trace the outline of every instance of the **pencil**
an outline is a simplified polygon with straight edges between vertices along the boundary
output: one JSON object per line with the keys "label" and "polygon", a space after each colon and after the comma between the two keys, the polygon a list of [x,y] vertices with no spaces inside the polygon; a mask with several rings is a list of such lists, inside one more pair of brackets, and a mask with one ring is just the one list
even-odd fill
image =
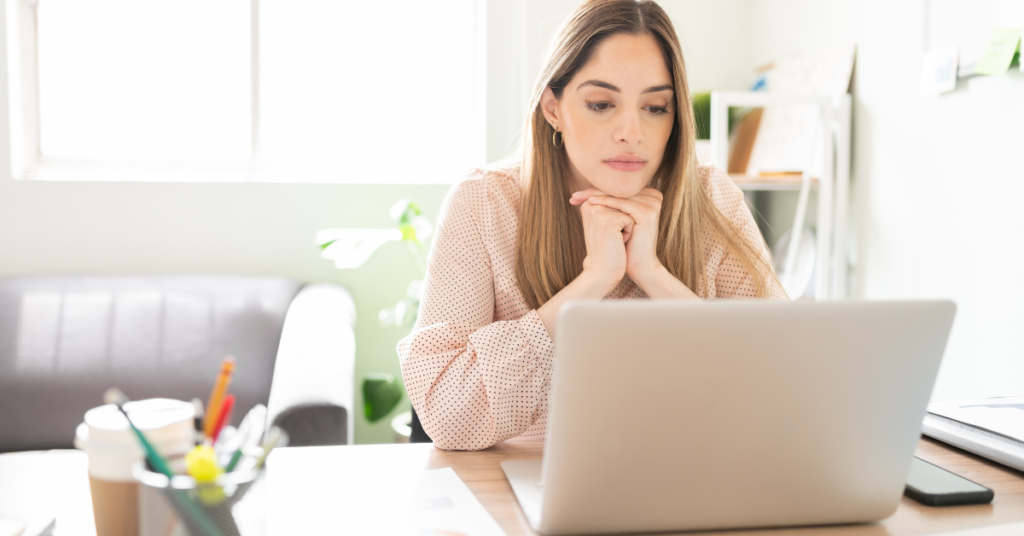
{"label": "pencil", "polygon": [[212,437],[213,429],[220,414],[220,406],[222,403],[226,392],[230,384],[235,367],[235,358],[230,355],[224,357],[220,372],[216,381],[205,409],[204,432],[207,437]]}
{"label": "pencil", "polygon": [[220,413],[212,430],[212,434],[210,435],[211,443],[216,443],[220,433],[229,420],[235,404],[235,394],[229,394],[224,399],[220,408]]}

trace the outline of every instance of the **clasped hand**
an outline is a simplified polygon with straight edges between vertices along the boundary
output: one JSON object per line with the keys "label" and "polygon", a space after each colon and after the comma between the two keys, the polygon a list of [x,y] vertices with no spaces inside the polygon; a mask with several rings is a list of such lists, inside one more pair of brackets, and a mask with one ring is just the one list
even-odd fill
{"label": "clasped hand", "polygon": [[570,204],[580,206],[582,216],[587,254],[584,263],[584,271],[597,273],[617,283],[625,275],[629,275],[633,280],[638,281],[662,266],[656,255],[660,214],[663,196],[659,190],[648,187],[633,197],[621,198],[610,196],[593,187],[574,193],[570,199]]}

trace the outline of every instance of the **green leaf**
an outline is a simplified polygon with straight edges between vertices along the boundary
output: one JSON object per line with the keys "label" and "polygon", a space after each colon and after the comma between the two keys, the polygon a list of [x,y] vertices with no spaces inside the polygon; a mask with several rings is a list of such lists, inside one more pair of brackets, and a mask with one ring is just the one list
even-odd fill
{"label": "green leaf", "polygon": [[402,240],[408,240],[413,242],[419,245],[419,241],[417,237],[416,231],[411,223],[403,223],[398,227],[402,234]]}
{"label": "green leaf", "polygon": [[381,373],[373,373],[365,375],[362,387],[363,391],[364,409],[367,420],[372,423],[379,421],[388,415],[398,404],[402,399],[404,390],[401,384],[391,374]]}
{"label": "green leaf", "polygon": [[694,93],[691,98],[694,114],[696,130],[696,139],[710,139],[710,123],[711,97],[710,93]]}
{"label": "green leaf", "polygon": [[408,223],[414,218],[421,215],[421,210],[419,206],[408,198],[401,198],[393,204],[389,211],[390,217],[399,224],[404,224]]}
{"label": "green leaf", "polygon": [[398,220],[398,224],[407,224],[411,222],[415,217],[420,216],[420,211],[415,204],[410,202],[409,206],[403,211]]}

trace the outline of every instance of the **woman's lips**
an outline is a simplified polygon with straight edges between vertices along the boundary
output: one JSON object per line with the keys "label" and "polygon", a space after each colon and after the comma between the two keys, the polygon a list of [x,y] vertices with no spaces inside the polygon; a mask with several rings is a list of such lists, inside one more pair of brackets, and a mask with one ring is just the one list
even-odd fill
{"label": "woman's lips", "polygon": [[604,163],[615,169],[620,171],[633,172],[638,171],[646,165],[647,161],[641,157],[633,156],[620,156],[605,160]]}

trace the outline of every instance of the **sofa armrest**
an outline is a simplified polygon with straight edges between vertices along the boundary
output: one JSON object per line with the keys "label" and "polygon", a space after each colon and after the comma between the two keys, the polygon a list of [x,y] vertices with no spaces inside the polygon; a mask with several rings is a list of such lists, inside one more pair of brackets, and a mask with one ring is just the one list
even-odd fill
{"label": "sofa armrest", "polygon": [[[322,423],[336,422],[339,427],[344,426],[344,443],[353,444],[354,426],[354,376],[355,342],[353,327],[355,322],[355,308],[350,292],[335,284],[319,283],[305,286],[290,304],[284,323],[274,371],[268,405],[267,423],[274,423],[279,416],[285,417],[302,407],[324,407],[335,406],[344,409],[346,419],[318,420]],[[325,440],[337,445],[341,430],[324,430]],[[329,444],[313,438],[313,444]]]}

